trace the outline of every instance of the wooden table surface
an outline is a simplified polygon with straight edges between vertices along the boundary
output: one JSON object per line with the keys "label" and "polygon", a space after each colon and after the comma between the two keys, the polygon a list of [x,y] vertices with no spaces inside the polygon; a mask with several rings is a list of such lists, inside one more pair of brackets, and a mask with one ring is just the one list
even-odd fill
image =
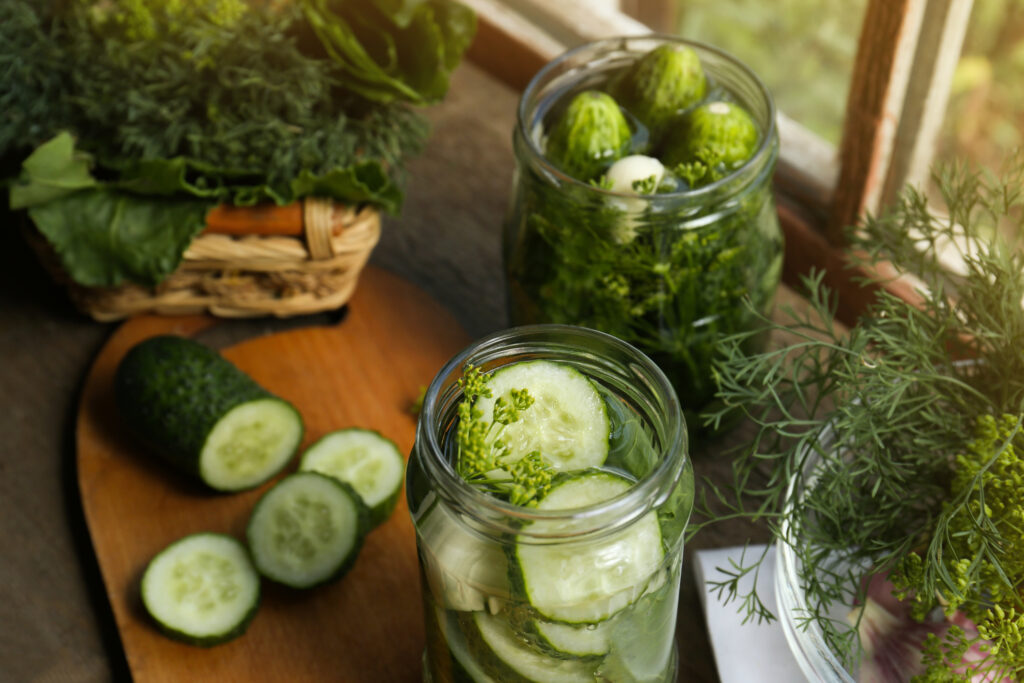
{"label": "wooden table surface", "polygon": [[[24,243],[13,218],[4,214],[0,238],[0,558],[0,681],[83,682],[127,679],[128,673],[85,526],[75,479],[73,425],[79,391],[89,364],[116,325],[94,322],[73,309],[62,290],[53,284]],[[500,262],[500,227],[507,204],[513,165],[511,138],[517,94],[469,63],[459,68],[446,101],[429,111],[434,131],[426,152],[411,164],[407,198],[401,216],[389,218],[372,262],[415,283],[451,311],[473,338],[507,326]],[[685,571],[678,630],[681,683],[712,683],[718,681],[692,576]],[[740,524],[708,530],[687,549],[688,559],[696,548],[740,544],[749,536],[763,541],[763,531]],[[696,448],[694,463],[698,476],[725,477],[728,466],[720,443]],[[226,323],[223,332],[235,339],[280,330],[297,322],[260,319]],[[800,303],[787,289],[779,297]]]}

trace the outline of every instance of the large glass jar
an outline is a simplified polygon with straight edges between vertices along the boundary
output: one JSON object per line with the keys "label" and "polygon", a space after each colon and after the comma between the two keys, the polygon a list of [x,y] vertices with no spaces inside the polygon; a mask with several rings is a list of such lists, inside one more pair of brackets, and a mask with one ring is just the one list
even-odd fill
{"label": "large glass jar", "polygon": [[[668,37],[631,37],[600,41],[572,50],[547,65],[533,79],[521,97],[513,145],[517,162],[513,199],[506,224],[503,250],[512,324],[555,323],[576,324],[608,332],[640,348],[659,364],[675,386],[687,416],[707,405],[715,393],[712,365],[721,338],[753,329],[755,312],[769,312],[781,274],[782,239],[770,184],[779,149],[773,100],[759,79],[742,63],[715,48]],[[542,154],[552,115],[569,97],[584,90],[609,89],[641,55],[666,42],[687,45],[696,50],[707,76],[709,96],[744,106],[759,129],[755,152],[744,165],[712,183],[667,193],[641,195],[610,191],[599,183],[582,182],[562,172]],[[646,144],[641,126],[639,136],[634,132],[634,147]],[[747,350],[756,350],[764,339],[750,338]],[[627,110],[632,129],[639,128]]]}
{"label": "large glass jar", "polygon": [[[674,682],[677,664],[674,640],[684,532],[692,508],[694,480],[686,449],[686,429],[674,391],[661,370],[639,351],[607,334],[572,326],[542,325],[506,330],[481,340],[450,360],[439,372],[426,392],[405,487],[417,536],[427,640],[424,662],[424,681],[543,681]],[[511,504],[470,485],[458,475],[454,442],[462,393],[459,380],[468,364],[492,373],[517,362],[547,360],[571,366],[592,382],[608,415],[608,457],[598,470],[585,470],[588,475],[604,473],[632,482],[617,495],[588,506],[552,510]]]}

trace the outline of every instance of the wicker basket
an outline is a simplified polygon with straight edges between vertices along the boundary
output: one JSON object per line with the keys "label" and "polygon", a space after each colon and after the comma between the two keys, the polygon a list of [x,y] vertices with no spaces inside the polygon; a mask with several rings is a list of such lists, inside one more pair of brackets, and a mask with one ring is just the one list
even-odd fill
{"label": "wicker basket", "polygon": [[239,222],[236,215],[227,231],[208,220],[208,228],[190,244],[177,270],[155,287],[127,284],[111,288],[85,287],[72,282],[41,235],[32,230],[29,238],[56,279],[66,286],[75,305],[98,321],[113,321],[141,313],[190,314],[206,312],[221,317],[290,316],[334,309],[346,303],[355,289],[359,275],[380,237],[380,215],[370,207],[357,209],[325,200],[310,198],[290,207],[294,225],[279,217],[285,213],[272,209],[263,211],[237,210],[242,215],[260,219]]}

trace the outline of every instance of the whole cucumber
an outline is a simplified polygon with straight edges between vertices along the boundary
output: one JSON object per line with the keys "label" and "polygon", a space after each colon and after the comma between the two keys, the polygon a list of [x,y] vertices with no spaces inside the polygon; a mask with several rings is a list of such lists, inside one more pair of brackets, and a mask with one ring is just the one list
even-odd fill
{"label": "whole cucumber", "polygon": [[166,335],[149,338],[134,346],[121,361],[115,375],[115,399],[122,421],[142,442],[177,468],[198,478],[215,490],[232,491],[253,487],[270,478],[286,464],[300,444],[304,429],[301,415],[290,403],[270,393],[216,351],[196,341],[182,337]]}

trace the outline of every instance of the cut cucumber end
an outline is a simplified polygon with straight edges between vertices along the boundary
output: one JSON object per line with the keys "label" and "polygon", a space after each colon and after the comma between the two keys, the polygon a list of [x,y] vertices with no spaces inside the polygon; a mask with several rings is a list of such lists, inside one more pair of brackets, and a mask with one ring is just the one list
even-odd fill
{"label": "cut cucumber end", "polygon": [[141,583],[141,596],[144,607],[158,625],[167,635],[191,644],[209,646],[228,641],[242,634],[257,611],[260,594],[259,577],[244,546],[233,537],[212,533],[198,533],[183,538],[171,544],[153,558],[145,570]]}
{"label": "cut cucumber end", "polygon": [[508,445],[513,457],[522,457],[537,449],[555,469],[569,471],[602,465],[608,456],[610,428],[605,402],[591,381],[576,369],[566,364],[544,360],[518,362],[501,368],[490,377],[487,384],[493,396],[478,398],[477,407],[483,411],[484,419],[490,419],[495,403],[499,398],[508,396],[512,389],[527,389],[534,400],[533,405],[520,413],[519,420],[505,427],[501,435],[502,442]]}
{"label": "cut cucumber end", "polygon": [[348,485],[316,472],[300,472],[283,478],[256,503],[247,528],[247,536],[254,563],[259,573],[274,581],[295,588],[309,588],[340,577],[353,565],[368,527],[367,510],[361,499]]}
{"label": "cut cucumber end", "polygon": [[369,509],[370,523],[372,528],[386,521],[395,508],[405,475],[405,459],[394,442],[375,431],[358,428],[347,428],[327,434],[307,449],[301,460],[300,471],[315,471],[335,478],[350,485],[363,500]]}
{"label": "cut cucumber end", "polygon": [[285,401],[274,397],[267,397],[239,404],[227,412],[216,424],[208,436],[199,457],[199,475],[212,488],[223,491],[236,491],[253,487],[267,480],[283,468],[297,449],[302,439],[304,429],[301,417],[294,407]]}

